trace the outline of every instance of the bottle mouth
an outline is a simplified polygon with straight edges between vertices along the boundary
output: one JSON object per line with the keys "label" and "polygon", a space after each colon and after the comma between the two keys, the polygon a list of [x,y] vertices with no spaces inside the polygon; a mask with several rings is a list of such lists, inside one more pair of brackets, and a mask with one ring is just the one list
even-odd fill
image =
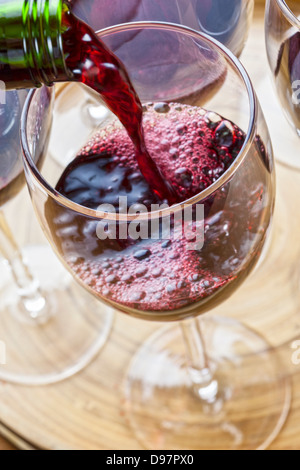
{"label": "bottle mouth", "polygon": [[62,25],[63,9],[65,4],[63,0],[46,0],[42,2],[39,0],[29,0],[29,3],[25,2],[22,13],[23,29],[24,34],[23,41],[26,64],[31,73],[34,82],[37,88],[43,83],[49,87],[56,81],[69,75],[64,58],[62,39]]}

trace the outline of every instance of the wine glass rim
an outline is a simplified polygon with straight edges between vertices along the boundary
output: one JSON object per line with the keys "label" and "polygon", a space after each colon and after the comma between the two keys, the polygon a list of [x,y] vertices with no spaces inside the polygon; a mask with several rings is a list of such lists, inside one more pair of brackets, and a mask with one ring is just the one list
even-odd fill
{"label": "wine glass rim", "polygon": [[[219,51],[233,66],[238,73],[244,84],[246,89],[249,101],[249,122],[244,143],[240,151],[235,160],[221,177],[208,187],[187,200],[169,207],[145,213],[138,214],[139,220],[143,220],[167,217],[195,204],[201,204],[222,187],[230,181],[248,154],[250,148],[255,138],[258,108],[257,98],[252,84],[248,74],[244,67],[234,54],[222,44],[213,38],[204,33],[192,29],[188,27],[166,22],[141,21],[139,22],[125,23],[109,27],[98,31],[97,34],[102,37],[108,34],[114,34],[135,29],[159,29],[182,33],[196,39],[202,39],[209,43]],[[39,171],[32,157],[28,142],[27,131],[27,120],[32,101],[38,90],[32,90],[29,95],[23,110],[21,121],[21,144],[25,163],[25,167],[29,167],[31,174],[37,182],[49,196],[61,205],[81,215],[101,220],[101,219],[121,221],[132,221],[136,220],[136,215],[121,213],[110,213],[88,208],[84,206],[77,204],[61,194],[49,184]]]}
{"label": "wine glass rim", "polygon": [[295,27],[299,29],[300,27],[300,21],[296,16],[288,5],[286,1],[287,0],[276,0],[279,6],[283,13],[287,18]]}

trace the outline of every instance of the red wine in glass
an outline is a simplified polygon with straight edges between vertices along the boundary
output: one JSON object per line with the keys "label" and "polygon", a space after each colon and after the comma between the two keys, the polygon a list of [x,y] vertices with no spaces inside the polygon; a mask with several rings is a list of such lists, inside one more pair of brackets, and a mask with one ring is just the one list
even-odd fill
{"label": "red wine in glass", "polygon": [[[172,204],[182,202],[199,193],[219,179],[234,161],[244,144],[245,136],[237,126],[218,115],[186,104],[161,102],[143,107],[122,63],[98,38],[89,27],[74,17],[70,12],[64,15],[65,31],[63,35],[66,53],[66,62],[76,81],[84,83],[100,94],[109,108],[125,128],[112,126],[106,130],[106,136],[95,136],[76,159],[67,167],[57,186],[59,192],[74,202],[93,209],[104,204],[116,209],[120,196],[127,196],[127,206],[142,204],[147,208],[152,208],[152,204]],[[234,207],[224,210],[227,194],[225,189],[205,202],[203,226],[206,243],[201,251],[189,249],[193,237],[183,237],[175,240],[165,239],[163,226],[158,224],[156,237],[137,240],[129,233],[124,237],[117,236],[102,240],[97,235],[98,221],[81,218],[73,213],[53,213],[50,200],[47,205],[46,212],[52,234],[59,239],[56,243],[73,272],[99,297],[117,302],[120,307],[125,306],[147,311],[176,311],[182,307],[209,299],[210,305],[225,292],[225,298],[245,278],[260,254],[260,246],[251,254],[252,262],[241,267],[249,251],[249,236],[259,228],[261,211],[251,211],[263,193],[263,183],[257,184],[250,195],[241,188],[239,199],[247,198]],[[263,163],[266,163],[264,146],[257,137],[257,150]],[[172,216],[169,229],[173,234],[178,229]],[[227,75],[222,68],[213,78]],[[190,231],[195,231],[195,226],[191,222]],[[245,174],[243,184],[248,180]],[[145,68],[140,73],[147,73]]]}
{"label": "red wine in glass", "polygon": [[280,95],[284,107],[292,118],[297,129],[300,129],[300,32],[297,32],[290,37],[282,44],[280,49],[275,72],[275,78],[277,82]]}
{"label": "red wine in glass", "polygon": [[[204,211],[205,244],[201,251],[190,249],[193,237],[174,239],[175,224],[171,217],[171,236],[165,240],[161,224],[157,230],[156,237],[136,240],[129,236],[121,239],[118,230],[115,237],[104,239],[97,238],[98,222],[78,217],[73,213],[57,213],[51,218],[50,205],[48,219],[51,224],[51,232],[61,240],[56,244],[77,277],[97,295],[118,303],[119,307],[125,306],[146,311],[172,311],[176,320],[176,310],[208,298],[211,304],[220,295],[227,297],[235,286],[249,271],[242,272],[240,267],[247,254],[248,246],[246,238],[259,227],[260,217],[251,211],[262,191],[262,186],[258,184],[250,198],[248,192],[244,194],[250,212],[244,212],[245,204],[237,203],[235,207],[224,209],[227,193],[225,188],[222,194],[206,201]],[[244,143],[245,135],[236,125],[216,114],[188,105],[158,103],[145,109],[144,126],[147,148],[176,193],[177,202],[184,201],[197,194],[218,180],[235,160]],[[92,139],[64,172],[56,188],[61,194],[80,205],[95,209],[104,204],[119,210],[119,197],[126,197],[128,206],[143,204],[149,211],[153,205],[163,203],[140,172],[135,156],[134,148],[123,127],[111,125],[108,129]],[[262,146],[257,150],[263,152]],[[222,294],[226,285],[226,293]]]}

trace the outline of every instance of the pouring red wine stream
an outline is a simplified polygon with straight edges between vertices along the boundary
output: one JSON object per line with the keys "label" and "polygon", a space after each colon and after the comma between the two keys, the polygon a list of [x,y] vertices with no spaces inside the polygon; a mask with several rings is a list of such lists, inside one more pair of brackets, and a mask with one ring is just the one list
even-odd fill
{"label": "pouring red wine stream", "polygon": [[93,89],[101,95],[108,108],[115,114],[124,126],[134,145],[138,164],[141,172],[152,189],[161,200],[167,200],[170,205],[179,201],[170,183],[164,178],[160,170],[149,154],[146,148],[142,123],[143,117],[143,107],[124,66],[121,62],[106,46],[97,36],[90,27],[78,19],[69,11],[65,11],[63,17],[63,24],[65,28],[63,35],[65,57],[67,66],[72,72],[75,81],[79,81]]}

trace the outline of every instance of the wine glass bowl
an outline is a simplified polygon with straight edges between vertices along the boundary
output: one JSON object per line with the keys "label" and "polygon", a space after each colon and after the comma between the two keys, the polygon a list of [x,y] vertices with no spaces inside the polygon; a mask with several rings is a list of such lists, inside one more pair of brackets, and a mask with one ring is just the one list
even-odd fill
{"label": "wine glass bowl", "polygon": [[266,17],[265,24],[267,53],[272,75],[281,104],[283,110],[289,122],[300,137],[300,6],[298,0],[268,0],[266,8]]}
{"label": "wine glass bowl", "polygon": [[[157,21],[173,23],[183,25],[204,33],[208,34],[228,47],[235,55],[240,56],[247,38],[252,18],[254,0],[179,0],[117,0],[112,10],[109,0],[74,0],[72,4],[74,13],[92,26],[95,31],[123,23],[142,21]],[[145,47],[148,43],[142,42],[140,46]],[[115,45],[119,44],[117,39]]]}
{"label": "wine glass bowl", "polygon": [[[143,22],[116,26],[98,33],[108,46],[117,39],[121,45],[119,52],[144,105],[144,129],[148,150],[176,191],[179,202],[171,207],[156,198],[139,173],[127,135],[113,116],[104,128],[92,120],[85,124],[89,126],[88,139],[83,147],[81,135],[65,134],[65,127],[72,128],[71,121],[55,125],[60,116],[54,105],[54,131],[50,139],[51,155],[61,151],[59,142],[66,137],[74,158],[63,171],[48,159],[40,172],[33,161],[35,137],[30,130],[31,122],[35,120],[33,111],[47,91],[40,89],[30,94],[22,120],[22,143],[26,176],[36,214],[47,238],[63,263],[82,286],[107,305],[134,317],[159,321],[181,321],[185,342],[181,342],[177,327],[167,327],[144,344],[133,359],[125,383],[125,397],[127,417],[138,439],[148,448],[178,449],[184,440],[190,438],[193,448],[217,447],[246,449],[266,447],[278,433],[285,419],[289,402],[289,390],[282,374],[276,353],[261,336],[237,322],[215,319],[189,320],[210,310],[229,298],[250,273],[260,258],[271,225],[275,196],[275,177],[272,147],[266,124],[249,77],[235,56],[210,37],[177,25]],[[155,45],[158,36],[164,36],[164,46],[154,62],[150,46],[147,50],[140,69],[140,56],[128,53],[142,34]],[[179,59],[170,80],[167,66],[160,69],[161,76],[155,80],[158,65],[167,63],[172,42],[176,45]],[[254,388],[277,411],[263,418],[259,413],[260,401],[253,402]],[[72,84],[73,96],[80,97],[71,113],[76,123],[89,94],[76,94],[76,85]],[[171,103],[174,90],[181,103]],[[237,417],[241,410],[247,418],[241,423]],[[201,323],[207,345],[206,351],[201,336]],[[162,89],[167,101],[162,102],[158,94]],[[202,59],[204,54],[206,58],[205,68]],[[149,63],[146,75],[147,54]],[[208,429],[210,444],[206,438]]]}
{"label": "wine glass bowl", "polygon": [[[263,125],[255,135],[250,127],[249,116],[257,112],[258,120],[262,119],[255,97],[245,105],[244,110],[238,109],[238,101],[251,85],[246,76],[243,91],[241,78],[237,76],[231,57],[227,62],[214,45],[203,39],[196,39],[192,32],[182,34],[157,27],[156,35],[164,35],[170,46],[160,56],[159,63],[163,63],[170,54],[169,50],[172,42],[178,43],[182,56],[186,50],[185,61],[180,61],[175,75],[169,80],[168,67],[162,68],[166,74],[165,84],[161,85],[162,77],[154,81],[157,62],[153,62],[152,49],[148,50],[150,60],[147,74],[139,73],[140,56],[135,59],[125,52],[120,57],[129,71],[143,102],[149,100],[152,87],[164,91],[164,97],[171,97],[175,89],[182,105],[196,102],[201,103],[205,92],[202,87],[203,83],[214,91],[208,112],[201,115],[193,108],[197,121],[209,120],[207,138],[213,138],[216,129],[221,122],[220,114],[244,128],[244,132],[232,127],[231,139],[236,139],[236,143],[227,149],[238,157],[222,177],[200,194],[186,187],[187,200],[183,204],[154,213],[150,212],[140,216],[140,223],[151,230],[151,226],[165,227],[170,218],[170,235],[147,240],[143,239],[132,240],[128,234],[127,239],[104,240],[96,234],[103,221],[111,226],[115,223],[116,234],[121,230],[124,215],[102,214],[95,204],[88,208],[76,200],[71,203],[63,197],[58,184],[55,192],[42,194],[38,187],[31,195],[40,220],[49,239],[71,271],[89,291],[122,310],[133,315],[162,321],[180,319],[190,316],[192,312],[203,313],[229,296],[247,276],[258,260],[266,238],[272,215],[275,191],[272,155],[270,140]],[[202,250],[198,251],[183,232],[182,240],[175,240],[174,218],[185,220],[188,211],[196,214],[197,207],[205,213],[201,220],[190,222],[199,225],[199,235],[204,237]],[[215,98],[219,91],[235,102],[231,107]],[[30,111],[43,96],[44,91],[40,91],[31,96]],[[171,120],[168,124],[169,140],[179,135]],[[126,231],[127,235],[136,222],[136,215],[128,216]],[[172,119],[180,119],[191,111],[173,111]],[[149,109],[143,121],[154,119],[160,115]],[[210,68],[217,65],[223,79],[216,79]],[[142,32],[150,39],[154,30],[144,24]],[[108,45],[118,34],[102,33]],[[136,279],[133,283],[121,280],[126,274]],[[128,35],[133,29],[128,25],[119,35]],[[141,259],[135,254],[141,250],[150,254]],[[27,135],[31,140],[38,136],[27,128]],[[203,49],[207,56],[206,68],[202,63]],[[146,278],[141,274],[136,277],[136,270],[147,271]],[[168,264],[168,269],[164,269],[158,274],[162,262]],[[160,299],[156,298],[158,285],[163,292]],[[56,140],[62,141],[64,131],[61,127],[61,135],[56,135]],[[137,33],[132,36],[132,43],[139,41]],[[181,283],[183,287],[172,291],[172,287]],[[115,277],[119,282],[109,282],[108,277]],[[185,160],[185,166],[192,163],[192,157]],[[143,71],[147,61],[145,56],[141,66]],[[156,89],[153,94],[154,102],[158,100]],[[189,129],[187,137],[182,136],[182,141],[190,139]],[[158,142],[152,143],[154,152]],[[153,79],[149,88],[149,79],[152,75]],[[181,79],[189,75],[190,81]],[[35,181],[30,179],[29,183],[35,186]],[[174,169],[179,165],[174,159]],[[61,175],[56,173],[56,183]],[[36,143],[29,142],[30,149]],[[183,272],[177,272],[180,265]],[[240,84],[240,92],[235,90]],[[225,141],[222,151],[226,151]],[[116,262],[121,256],[122,262]],[[96,269],[99,274],[93,276]],[[164,144],[169,149],[167,140]]]}

